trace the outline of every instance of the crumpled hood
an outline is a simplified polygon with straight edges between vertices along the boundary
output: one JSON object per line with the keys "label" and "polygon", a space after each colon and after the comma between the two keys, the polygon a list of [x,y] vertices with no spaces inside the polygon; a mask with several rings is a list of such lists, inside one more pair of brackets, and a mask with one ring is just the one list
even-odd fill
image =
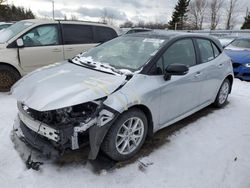
{"label": "crumpled hood", "polygon": [[240,50],[238,47],[237,49],[233,48],[226,48],[225,51],[226,54],[231,58],[233,62],[244,64],[246,63],[250,63],[250,50],[242,49]]}
{"label": "crumpled hood", "polygon": [[113,75],[82,67],[71,63],[66,62],[64,63],[59,63],[48,66],[44,68],[39,69],[31,73],[24,77],[19,81],[12,87],[12,95],[19,101],[23,103],[29,107],[36,110],[43,111],[58,109],[75,105],[98,99],[106,96],[110,94],[118,88],[122,84],[125,82],[126,76],[124,75]]}

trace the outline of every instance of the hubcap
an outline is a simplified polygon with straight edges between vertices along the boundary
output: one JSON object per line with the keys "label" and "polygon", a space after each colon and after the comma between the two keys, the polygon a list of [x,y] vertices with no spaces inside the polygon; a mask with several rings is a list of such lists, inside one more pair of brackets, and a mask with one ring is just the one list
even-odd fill
{"label": "hubcap", "polygon": [[226,101],[229,91],[229,84],[226,82],[224,82],[220,90],[219,97],[219,103],[222,104]]}
{"label": "hubcap", "polygon": [[135,150],[139,145],[141,142],[143,138],[144,132],[144,126],[143,122],[140,118],[136,117],[133,117],[124,122],[118,131],[118,133],[116,139],[116,148],[119,153],[124,155],[129,154]]}

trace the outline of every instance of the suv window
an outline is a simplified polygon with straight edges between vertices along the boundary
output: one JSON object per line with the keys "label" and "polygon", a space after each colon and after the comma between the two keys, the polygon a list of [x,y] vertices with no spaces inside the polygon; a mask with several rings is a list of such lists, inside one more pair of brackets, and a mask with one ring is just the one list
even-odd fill
{"label": "suv window", "polygon": [[169,47],[163,55],[163,60],[164,70],[168,65],[173,64],[183,64],[188,66],[192,66],[196,64],[196,58],[194,46],[192,40],[193,39],[183,39],[176,42]]}
{"label": "suv window", "polygon": [[217,46],[213,43],[212,44],[213,49],[214,53],[214,56],[215,58],[220,55],[220,51],[219,51]]}
{"label": "suv window", "polygon": [[98,43],[102,43],[110,40],[116,37],[117,37],[117,33],[111,28],[99,26],[95,26],[95,34],[96,34],[95,38],[95,42]]}
{"label": "suv window", "polygon": [[199,48],[201,56],[201,59],[202,63],[205,63],[214,59],[214,54],[212,45],[210,41],[205,39],[197,39],[198,48]]}
{"label": "suv window", "polygon": [[57,45],[59,44],[59,40],[58,29],[57,25],[46,25],[42,26],[39,26],[31,30],[22,37],[22,38],[24,42],[24,46],[27,47],[40,46]]}
{"label": "suv window", "polygon": [[64,44],[83,44],[94,43],[93,36],[93,30],[92,26],[88,25],[84,25],[70,24],[62,24],[63,34]]}

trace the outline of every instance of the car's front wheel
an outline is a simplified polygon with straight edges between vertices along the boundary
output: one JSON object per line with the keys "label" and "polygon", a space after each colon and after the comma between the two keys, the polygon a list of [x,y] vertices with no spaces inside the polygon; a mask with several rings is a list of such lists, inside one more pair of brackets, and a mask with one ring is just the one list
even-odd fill
{"label": "car's front wheel", "polygon": [[148,128],[148,124],[147,119],[145,115],[140,109],[134,108],[127,111],[120,115],[120,116],[112,126],[106,136],[102,145],[102,149],[108,156],[114,160],[119,161],[126,160],[130,158],[136,154],[144,143],[147,133]]}
{"label": "car's front wheel", "polygon": [[225,79],[222,84],[217,95],[216,99],[214,103],[214,107],[215,106],[219,108],[222,107],[226,104],[228,98],[229,92],[230,94],[231,85],[230,81],[227,79]]}

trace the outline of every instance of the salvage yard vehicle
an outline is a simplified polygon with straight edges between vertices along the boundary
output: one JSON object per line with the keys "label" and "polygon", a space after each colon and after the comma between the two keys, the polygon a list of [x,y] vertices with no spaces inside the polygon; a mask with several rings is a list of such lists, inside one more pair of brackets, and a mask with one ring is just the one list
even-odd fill
{"label": "salvage yard vehicle", "polygon": [[245,37],[243,38],[238,38],[231,43],[225,48],[225,52],[231,59],[233,64],[234,76],[242,80],[250,81],[250,37]]}
{"label": "salvage yard vehicle", "polygon": [[118,36],[116,30],[108,25],[89,22],[71,21],[35,20],[25,20],[16,23],[2,31],[0,37],[0,91],[8,91],[13,84],[21,77],[30,72],[40,67],[68,59],[97,45],[98,44],[103,43]]}
{"label": "salvage yard vehicle", "polygon": [[188,116],[213,103],[216,107],[223,107],[226,103],[233,84],[233,71],[230,59],[224,52],[218,40],[210,37],[204,36],[163,31],[154,31],[143,33],[137,33],[129,35],[124,35],[78,55],[70,60],[37,70],[21,79],[12,89],[12,94],[16,97],[19,111],[14,126],[15,134],[28,144],[37,149],[47,156],[63,154],[67,149],[74,150],[80,148],[82,144],[89,142],[90,148],[89,159],[95,159],[100,149],[113,159],[119,161],[129,159],[137,153],[143,144],[147,136],[152,136],[155,132]]}

